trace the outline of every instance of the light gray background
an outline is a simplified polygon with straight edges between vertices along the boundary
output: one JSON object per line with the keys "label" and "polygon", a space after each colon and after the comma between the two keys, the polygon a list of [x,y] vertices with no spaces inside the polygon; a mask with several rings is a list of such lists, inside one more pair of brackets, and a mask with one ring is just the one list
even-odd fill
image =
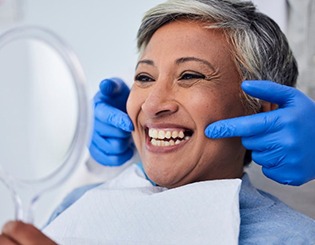
{"label": "light gray background", "polygon": [[[89,93],[91,98],[97,90],[99,82],[106,77],[117,76],[121,77],[130,85],[133,79],[133,73],[135,62],[137,58],[135,38],[136,32],[143,14],[147,9],[163,1],[159,0],[136,0],[132,1],[122,0],[109,1],[105,0],[57,0],[53,1],[45,0],[2,0],[0,4],[0,32],[17,25],[37,25],[48,28],[62,37],[74,50],[80,59],[87,78]],[[276,194],[291,205],[306,213],[315,217],[315,199],[314,182],[298,188],[281,186],[265,179],[257,165],[253,165],[249,171],[256,185],[271,192]],[[82,183],[97,181],[104,176],[109,177],[115,175],[118,170],[102,168],[91,162],[92,173],[86,173],[86,166],[82,161],[77,172],[64,186],[45,196],[37,208],[37,215],[40,223],[47,218],[48,214],[60,199],[69,189]],[[270,0],[255,0],[259,8],[277,21],[284,31],[286,31],[286,12],[282,10],[285,5],[285,0],[274,0],[270,5]],[[5,220],[13,218],[13,207],[8,191],[0,184],[0,194],[1,198],[0,205],[0,226]],[[3,80],[6,76],[10,76],[10,72],[1,75]],[[97,172],[103,174],[93,175]]]}

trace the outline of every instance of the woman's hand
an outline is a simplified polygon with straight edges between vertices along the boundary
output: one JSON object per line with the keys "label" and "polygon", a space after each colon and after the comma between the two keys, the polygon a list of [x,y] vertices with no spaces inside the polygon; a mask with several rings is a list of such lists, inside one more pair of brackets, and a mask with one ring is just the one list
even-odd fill
{"label": "woman's hand", "polygon": [[0,245],[38,245],[55,245],[57,244],[45,235],[33,225],[24,223],[21,221],[10,221],[3,226],[2,232],[0,236]]}

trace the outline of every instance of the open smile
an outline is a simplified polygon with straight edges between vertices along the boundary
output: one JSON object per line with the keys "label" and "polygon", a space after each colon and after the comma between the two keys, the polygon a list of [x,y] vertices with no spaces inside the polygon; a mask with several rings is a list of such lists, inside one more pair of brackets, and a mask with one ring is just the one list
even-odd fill
{"label": "open smile", "polygon": [[153,146],[154,147],[168,147],[177,146],[189,140],[193,134],[193,131],[188,129],[178,128],[146,128],[146,133],[148,140],[149,145]]}

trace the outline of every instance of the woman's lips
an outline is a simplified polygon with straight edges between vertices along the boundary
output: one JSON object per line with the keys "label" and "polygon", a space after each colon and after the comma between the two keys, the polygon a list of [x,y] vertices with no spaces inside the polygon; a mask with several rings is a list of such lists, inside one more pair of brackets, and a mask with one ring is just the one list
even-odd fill
{"label": "woman's lips", "polygon": [[188,129],[182,128],[173,128],[147,127],[145,131],[146,133],[146,145],[148,150],[157,153],[164,153],[173,151],[178,149],[182,147],[191,137],[193,133],[193,131]]}

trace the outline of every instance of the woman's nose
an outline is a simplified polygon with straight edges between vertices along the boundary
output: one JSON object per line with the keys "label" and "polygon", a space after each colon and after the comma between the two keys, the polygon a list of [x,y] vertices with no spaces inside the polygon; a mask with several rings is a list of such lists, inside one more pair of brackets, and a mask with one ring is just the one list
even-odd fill
{"label": "woman's nose", "polygon": [[162,85],[157,84],[151,87],[148,95],[145,100],[141,107],[143,112],[148,116],[151,118],[161,117],[165,116],[170,115],[178,111],[178,104],[175,98],[175,92],[172,86]]}

